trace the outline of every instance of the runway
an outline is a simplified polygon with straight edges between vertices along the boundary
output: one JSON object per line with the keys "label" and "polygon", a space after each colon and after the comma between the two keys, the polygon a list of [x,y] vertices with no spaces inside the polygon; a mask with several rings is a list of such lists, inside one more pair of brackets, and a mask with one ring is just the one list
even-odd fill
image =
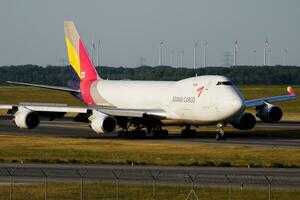
{"label": "runway", "polygon": [[[195,167],[182,167],[146,166],[112,165],[71,165],[49,164],[29,164],[9,163],[11,164],[0,163],[0,184],[8,184],[9,176],[9,170],[17,169],[13,174],[15,183],[30,183],[43,181],[44,176],[43,169],[49,174],[49,180],[57,182],[77,182],[80,178],[79,173],[85,172],[84,178],[88,181],[92,181],[95,179],[112,183],[116,180],[115,174],[122,173],[121,180],[123,184],[151,184],[153,180],[151,174],[159,173],[159,184],[166,185],[184,185],[189,186],[191,183],[191,177],[195,178],[197,184],[202,185],[227,187],[229,179],[233,181],[233,186],[240,187],[240,185],[252,187],[267,187],[267,178],[272,178],[274,187],[281,188],[300,188],[300,169],[272,168],[251,168]],[[215,145],[231,145],[256,146],[290,148],[300,148],[300,123],[287,123],[283,123],[270,125],[266,124],[258,124],[259,130],[248,133],[232,132],[226,141],[217,141],[215,140],[213,131],[200,133],[194,138],[181,138],[178,133],[172,132],[168,138],[160,139],[154,139],[150,137],[143,139],[135,139],[136,142],[148,140],[164,143],[208,144]],[[42,122],[38,128],[30,130],[22,129],[17,128],[10,120],[0,120],[0,135],[31,136],[43,136],[71,138],[88,138],[108,140],[114,139],[119,140],[116,136],[105,136],[96,134],[85,124],[66,121]],[[270,132],[264,133],[259,132],[264,128],[271,129]]]}
{"label": "runway", "polygon": [[54,164],[10,164],[0,163],[0,183],[4,184],[7,183],[7,177],[13,176],[15,181],[19,183],[30,183],[39,181],[43,181],[46,173],[49,181],[49,179],[56,182],[78,182],[78,179],[83,178],[87,181],[92,181],[96,179],[101,181],[112,182],[118,178],[124,184],[130,183],[139,184],[151,184],[154,178],[159,184],[170,185],[190,185],[194,179],[196,184],[212,186],[226,186],[231,180],[234,186],[239,186],[242,184],[248,187],[264,187],[268,185],[267,179],[272,180],[273,187],[282,188],[300,188],[300,169],[254,168],[234,168],[212,167],[188,167],[176,166],[172,167],[160,166],[139,166],[117,165],[76,165]]}
{"label": "runway", "polygon": [[[226,141],[216,141],[214,131],[199,132],[196,138],[181,138],[179,134],[175,132],[170,132],[169,137],[162,139],[153,139],[151,136],[141,140],[154,140],[159,142],[174,143],[212,144],[225,145],[263,146],[274,147],[279,147],[300,148],[300,123],[294,122],[281,122],[283,123],[274,124],[258,123],[257,128],[250,132],[236,131],[227,131],[228,137]],[[98,135],[89,128],[87,124],[73,122],[64,120],[62,121],[58,121],[48,122],[42,121],[39,127],[35,129],[20,129],[15,126],[11,120],[3,119],[0,122],[0,135],[44,136],[74,138],[117,139],[115,135]],[[267,130],[261,130],[265,128]],[[140,140],[136,139],[134,140],[138,141]]]}

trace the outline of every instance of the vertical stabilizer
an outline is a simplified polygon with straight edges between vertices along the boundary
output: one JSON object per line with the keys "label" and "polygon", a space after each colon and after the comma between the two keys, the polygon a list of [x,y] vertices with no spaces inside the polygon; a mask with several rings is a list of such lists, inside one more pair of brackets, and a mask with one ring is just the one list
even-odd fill
{"label": "vertical stabilizer", "polygon": [[73,22],[71,21],[65,21],[64,24],[65,33],[65,37],[67,48],[69,60],[71,65],[82,82],[83,81],[93,81],[99,79],[99,77],[95,68],[81,39],[79,35]]}

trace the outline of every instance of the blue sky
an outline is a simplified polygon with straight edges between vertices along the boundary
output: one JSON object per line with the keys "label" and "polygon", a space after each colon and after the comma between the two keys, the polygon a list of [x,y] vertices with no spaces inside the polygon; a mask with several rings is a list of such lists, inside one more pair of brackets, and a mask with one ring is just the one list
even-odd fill
{"label": "blue sky", "polygon": [[66,57],[66,49],[64,39],[63,20],[73,20],[87,47],[91,48],[91,41],[101,41],[100,65],[135,67],[140,57],[144,57],[147,65],[158,65],[159,45],[160,41],[164,40],[163,57],[163,64],[169,64],[180,65],[180,52],[184,50],[184,66],[193,67],[193,45],[196,40],[199,44],[197,51],[198,68],[202,66],[203,60],[203,42],[208,41],[207,58],[207,65],[212,66],[219,66],[224,64],[224,54],[228,52],[232,53],[235,39],[239,41],[237,63],[245,65],[253,63],[253,50],[257,50],[257,64],[263,64],[263,53],[264,41],[268,38],[271,50],[270,59],[270,65],[283,64],[284,50],[288,48],[288,65],[300,65],[300,1],[294,0],[228,0],[224,1],[218,0],[133,0],[89,0],[85,1],[75,0],[28,0],[24,1],[14,0],[2,0],[0,8],[0,65],[36,64],[41,65],[62,65],[62,59]]}

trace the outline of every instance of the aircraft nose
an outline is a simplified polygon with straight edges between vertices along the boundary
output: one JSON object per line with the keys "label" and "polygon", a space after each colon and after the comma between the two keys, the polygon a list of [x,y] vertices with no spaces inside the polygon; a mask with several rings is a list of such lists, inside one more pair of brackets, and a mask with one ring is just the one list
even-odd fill
{"label": "aircraft nose", "polygon": [[232,113],[235,114],[239,115],[240,114],[244,111],[245,107],[244,101],[241,96],[240,96],[236,94],[237,95],[232,96],[231,102],[230,102]]}
{"label": "aircraft nose", "polygon": [[222,120],[229,120],[229,121],[238,117],[243,113],[245,109],[245,105],[243,97],[234,89],[232,88],[228,88],[222,92],[218,101],[219,103],[217,108],[217,112],[222,116]]}

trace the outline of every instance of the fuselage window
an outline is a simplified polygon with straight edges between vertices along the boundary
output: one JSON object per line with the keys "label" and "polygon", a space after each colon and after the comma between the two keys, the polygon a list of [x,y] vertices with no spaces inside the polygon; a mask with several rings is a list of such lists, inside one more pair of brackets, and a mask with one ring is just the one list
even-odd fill
{"label": "fuselage window", "polygon": [[232,85],[232,82],[230,81],[225,81],[221,82],[218,82],[217,85]]}

